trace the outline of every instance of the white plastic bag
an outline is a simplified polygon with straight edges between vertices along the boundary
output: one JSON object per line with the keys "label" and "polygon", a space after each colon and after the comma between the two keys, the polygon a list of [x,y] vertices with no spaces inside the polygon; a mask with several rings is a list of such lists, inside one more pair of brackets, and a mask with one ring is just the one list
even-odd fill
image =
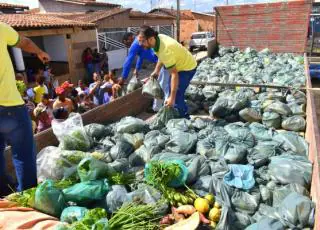
{"label": "white plastic bag", "polygon": [[52,146],[48,146],[43,149],[38,153],[37,158],[37,170],[38,180],[43,182],[46,178],[47,179],[59,180],[63,178],[63,170],[57,170],[57,166],[56,162],[57,162],[61,155],[61,150],[57,147]]}
{"label": "white plastic bag", "polygon": [[89,150],[91,146],[91,141],[89,137],[87,135],[84,128],[82,118],[80,114],[77,113],[72,116],[67,119],[67,120],[60,122],[56,120],[53,120],[52,124],[52,128],[54,133],[58,140],[59,140],[61,149],[66,150],[76,150],[85,152]]}

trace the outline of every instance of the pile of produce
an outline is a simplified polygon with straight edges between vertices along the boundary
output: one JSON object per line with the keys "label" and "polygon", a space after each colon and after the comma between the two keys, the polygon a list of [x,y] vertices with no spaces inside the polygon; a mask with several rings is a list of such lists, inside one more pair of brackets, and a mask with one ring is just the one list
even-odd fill
{"label": "pile of produce", "polygon": [[302,132],[305,130],[306,122],[305,118],[306,102],[306,95],[302,91],[294,90],[265,89],[259,90],[261,92],[255,92],[255,89],[249,88],[227,89],[226,87],[224,90],[220,87],[207,86],[203,88],[191,86],[187,92],[187,96],[188,100],[193,101],[196,106],[193,106],[193,112],[203,109],[210,113],[213,118],[217,118],[224,119],[229,122],[241,121],[246,122],[257,122],[262,123],[268,127],[278,129],[285,129],[283,130]]}
{"label": "pile of produce", "polygon": [[237,83],[258,84],[262,84],[297,87],[304,86],[306,80],[304,74],[304,57],[287,53],[282,53],[276,54],[267,49],[258,52],[254,49],[248,48],[241,52],[238,48],[232,47],[223,47],[219,46],[219,56],[213,59],[209,58],[205,60],[198,66],[196,74],[193,80],[197,81],[217,83]]}
{"label": "pile of produce", "polygon": [[[305,130],[305,109],[306,99],[304,93],[299,91],[287,91],[263,90],[259,92],[245,88],[233,90],[219,87],[190,87],[188,90],[189,103],[194,106],[194,111],[204,108],[213,117],[209,118],[180,119],[177,111],[171,108],[162,108],[150,123],[134,117],[126,117],[112,124],[90,124],[83,127],[81,117],[77,115],[73,116],[53,129],[60,143],[59,147],[46,147],[37,156],[38,177],[41,182],[37,187],[6,197],[22,206],[30,207],[59,218],[61,222],[57,230],[144,229],[188,230],[203,229],[231,230],[236,229],[261,230],[270,229],[297,229],[312,228],[314,224],[315,204],[311,201],[309,192],[311,184],[312,164],[308,159],[308,143],[297,132]],[[293,63],[299,61],[296,57],[249,51],[241,52],[230,48],[220,59],[249,63],[249,57],[253,57],[253,66],[260,62],[260,57],[270,58],[269,65],[276,66],[282,64],[282,68],[289,71],[296,67]],[[276,80],[280,71],[272,75]],[[231,63],[222,65],[221,69],[226,68]],[[291,66],[284,68],[285,63]],[[281,127],[288,130],[277,130]]]}
{"label": "pile of produce", "polygon": [[[284,228],[303,227],[313,227],[315,204],[308,198],[311,181],[312,165],[307,158],[308,146],[304,139],[295,132],[285,131],[281,132],[271,129],[260,123],[229,123],[224,120],[216,120],[197,118],[193,120],[179,119],[169,119],[161,129],[150,129],[154,125],[132,117],[126,117],[116,123],[107,125],[91,124],[84,127],[85,140],[90,140],[91,149],[87,152],[80,152],[75,145],[71,145],[74,149],[63,150],[59,147],[47,147],[40,152],[37,160],[39,177],[44,181],[37,187],[20,193],[10,195],[8,199],[16,202],[23,206],[32,207],[43,212],[60,218],[63,223],[57,229],[182,229],[187,225],[189,230],[203,227],[214,229],[244,229],[255,222],[270,225],[276,224]],[[160,112],[172,114],[167,108]],[[167,117],[158,113],[158,117]],[[303,211],[298,208],[305,207]]]}

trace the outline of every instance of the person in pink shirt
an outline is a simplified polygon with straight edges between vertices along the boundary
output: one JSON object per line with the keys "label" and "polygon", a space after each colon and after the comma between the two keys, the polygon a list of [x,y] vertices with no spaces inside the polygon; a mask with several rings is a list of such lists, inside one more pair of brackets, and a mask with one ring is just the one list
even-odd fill
{"label": "person in pink shirt", "polygon": [[47,107],[43,105],[39,104],[38,105],[34,110],[34,115],[37,121],[37,132],[41,132],[51,127],[51,123],[52,119],[49,116],[47,111]]}

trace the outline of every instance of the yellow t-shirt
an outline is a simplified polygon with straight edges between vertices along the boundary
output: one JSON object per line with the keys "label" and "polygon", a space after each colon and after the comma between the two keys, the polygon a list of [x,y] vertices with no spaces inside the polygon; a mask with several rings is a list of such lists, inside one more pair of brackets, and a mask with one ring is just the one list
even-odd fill
{"label": "yellow t-shirt", "polygon": [[0,80],[0,106],[15,106],[25,104],[16,86],[15,75],[12,63],[6,46],[15,46],[19,41],[19,34],[12,28],[8,25],[0,22]]}
{"label": "yellow t-shirt", "polygon": [[42,100],[43,93],[44,94],[46,93],[46,89],[44,85],[42,86],[39,85],[33,88],[33,89],[35,93],[35,94],[34,100],[36,104],[40,103]]}
{"label": "yellow t-shirt", "polygon": [[189,51],[174,39],[166,35],[160,34],[156,40],[156,46],[154,49],[155,53],[167,69],[171,68],[175,66],[178,72],[183,71],[189,71],[195,69],[197,65],[197,63],[195,59]]}

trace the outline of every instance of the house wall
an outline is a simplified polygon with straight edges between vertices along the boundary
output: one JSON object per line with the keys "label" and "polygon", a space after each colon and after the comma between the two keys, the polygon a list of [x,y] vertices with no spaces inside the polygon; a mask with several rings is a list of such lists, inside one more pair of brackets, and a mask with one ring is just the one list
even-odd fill
{"label": "house wall", "polygon": [[215,32],[215,16],[209,16],[193,13],[195,14],[193,14],[196,19],[198,23],[198,31],[206,31]]}
{"label": "house wall", "polygon": [[80,30],[82,31],[78,31],[71,35],[70,39],[65,39],[67,49],[69,53],[68,57],[70,72],[70,77],[72,82],[76,84],[79,79],[83,79],[86,75],[85,67],[84,66],[82,62],[82,54],[84,50],[88,47],[94,49],[97,47],[96,34],[96,30]]}
{"label": "house wall", "polygon": [[198,24],[196,20],[181,20],[180,25],[180,41],[189,41],[191,37],[192,33],[197,32],[198,30]]}
{"label": "house wall", "polygon": [[115,7],[97,6],[87,6],[79,4],[72,4],[64,2],[57,2],[54,0],[39,0],[39,4],[40,12],[85,12],[91,10],[97,11],[98,10],[107,10],[113,8]]}
{"label": "house wall", "polygon": [[98,21],[97,23],[99,31],[103,31],[104,28],[119,28],[136,27],[140,27],[140,26],[145,24],[150,25],[171,25],[175,22],[174,21],[170,19],[156,19],[130,18],[129,12],[128,11],[121,14],[118,14],[111,17],[109,17],[103,20]]}
{"label": "house wall", "polygon": [[236,46],[244,49],[249,46],[258,50],[268,48],[275,52],[292,52],[301,53],[305,52],[306,46],[309,20],[309,16],[311,8],[311,4],[307,1],[293,1],[291,2],[283,2],[263,4],[256,4],[236,6],[226,6],[216,7],[215,9],[217,13],[217,40],[220,45],[229,46]]}

